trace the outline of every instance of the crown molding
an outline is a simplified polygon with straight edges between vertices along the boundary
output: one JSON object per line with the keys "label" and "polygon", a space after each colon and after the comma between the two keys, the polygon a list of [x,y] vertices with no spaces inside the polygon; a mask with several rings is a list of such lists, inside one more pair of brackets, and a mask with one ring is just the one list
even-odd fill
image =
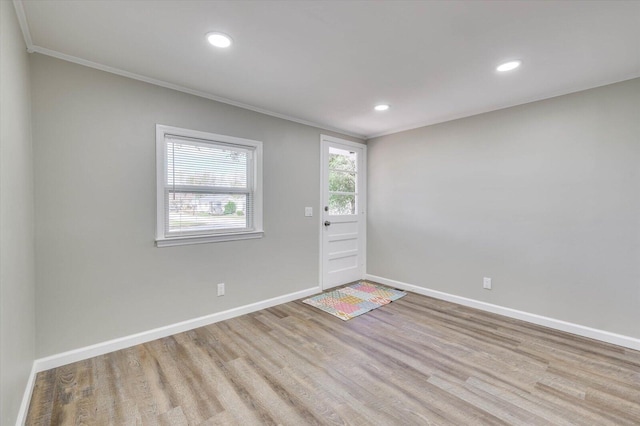
{"label": "crown molding", "polygon": [[405,126],[367,135],[366,136],[367,141],[376,138],[439,124],[488,113],[541,101],[593,89],[634,79],[640,77],[640,72],[636,71],[632,71],[613,80],[601,80],[593,84],[575,86],[569,89],[557,90],[547,94],[533,96],[521,100],[500,105],[493,105],[482,108],[477,108],[458,114],[450,115],[439,119],[424,121]]}
{"label": "crown molding", "polygon": [[39,46],[33,44],[32,51],[34,52],[99,70],[143,82],[189,94],[248,110],[293,122],[361,139],[365,139],[365,135],[353,133],[345,130],[283,114],[222,97],[214,95],[210,93],[194,89],[138,74],[84,59]]}
{"label": "crown molding", "polygon": [[16,13],[20,28],[22,32],[26,47],[29,53],[33,53],[33,44],[26,16],[23,5],[22,0],[13,0],[13,3]]}
{"label": "crown molding", "polygon": [[20,27],[22,31],[28,53],[37,53],[74,63],[117,75],[196,96],[270,116],[297,123],[345,135],[364,140],[366,135],[350,132],[346,130],[284,114],[218,96],[204,91],[198,90],[124,70],[88,60],[36,45],[33,43],[22,0],[13,0]]}
{"label": "crown molding", "polygon": [[346,130],[284,114],[218,96],[211,93],[186,87],[176,84],[142,75],[70,55],[33,44],[31,35],[22,0],[13,0],[19,24],[29,53],[38,53],[117,75],[185,93],[270,116],[320,129],[329,131],[367,141],[376,138],[478,115],[565,95],[612,84],[640,77],[637,71],[628,73],[614,80],[600,81],[595,84],[577,86],[567,90],[560,90],[501,105],[495,105],[471,110],[461,113],[435,119],[418,122],[413,124],[379,132],[367,134],[354,133]]}

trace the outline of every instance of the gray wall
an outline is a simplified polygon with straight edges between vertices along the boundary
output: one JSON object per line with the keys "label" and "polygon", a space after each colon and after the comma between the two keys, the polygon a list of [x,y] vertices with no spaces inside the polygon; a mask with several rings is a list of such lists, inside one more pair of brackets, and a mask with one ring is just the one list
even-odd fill
{"label": "gray wall", "polygon": [[[37,357],[45,356],[317,286],[319,282],[319,188],[320,134],[324,131],[35,54],[31,56],[34,124],[37,254]],[[155,216],[155,127],[157,123],[264,141],[264,239],[162,248],[154,248]],[[226,282],[226,297],[216,297],[216,283]],[[304,206],[314,206],[314,217],[304,217]]]}
{"label": "gray wall", "polygon": [[[640,78],[617,84],[374,139],[368,141],[369,192],[368,273],[448,293],[639,338],[640,321]],[[493,278],[493,291],[482,290],[484,276]]]}
{"label": "gray wall", "polygon": [[15,423],[16,418],[34,358],[35,350],[35,321],[34,236],[33,167],[31,133],[31,113],[28,56],[12,3],[7,1],[0,1],[0,395],[0,424],[7,425]]}

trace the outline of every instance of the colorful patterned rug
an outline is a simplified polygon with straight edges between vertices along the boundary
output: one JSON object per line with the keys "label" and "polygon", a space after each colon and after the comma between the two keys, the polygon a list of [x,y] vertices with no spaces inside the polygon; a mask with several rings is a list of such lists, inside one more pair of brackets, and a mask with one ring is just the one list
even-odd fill
{"label": "colorful patterned rug", "polygon": [[313,297],[303,300],[303,302],[329,313],[345,321],[385,305],[406,295],[407,293],[380,285],[362,281],[355,284],[329,292],[323,293]]}

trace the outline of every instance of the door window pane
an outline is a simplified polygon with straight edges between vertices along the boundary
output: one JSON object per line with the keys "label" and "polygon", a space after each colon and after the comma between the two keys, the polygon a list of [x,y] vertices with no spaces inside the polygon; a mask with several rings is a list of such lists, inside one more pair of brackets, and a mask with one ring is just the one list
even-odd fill
{"label": "door window pane", "polygon": [[333,147],[329,147],[329,170],[340,170],[344,171],[357,172],[357,153],[344,150]]}
{"label": "door window pane", "polygon": [[331,194],[329,197],[329,215],[351,215],[356,214],[356,198],[355,194],[351,195],[335,194]]}
{"label": "door window pane", "polygon": [[356,192],[356,175],[355,173],[332,170],[330,170],[329,175],[329,191],[334,192]]}
{"label": "door window pane", "polygon": [[333,147],[329,147],[329,162],[328,166],[329,172],[328,181],[329,197],[329,215],[356,215],[357,189],[357,153],[344,149]]}

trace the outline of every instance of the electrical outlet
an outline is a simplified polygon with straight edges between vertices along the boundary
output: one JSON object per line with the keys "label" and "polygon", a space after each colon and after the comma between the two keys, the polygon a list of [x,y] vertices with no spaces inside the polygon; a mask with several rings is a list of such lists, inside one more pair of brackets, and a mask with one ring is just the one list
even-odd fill
{"label": "electrical outlet", "polygon": [[223,283],[219,283],[217,286],[217,296],[224,296],[225,294],[225,284]]}
{"label": "electrical outlet", "polygon": [[492,288],[492,279],[488,277],[484,277],[483,280],[483,288],[486,289],[491,290]]}
{"label": "electrical outlet", "polygon": [[311,207],[305,207],[305,217],[312,217],[313,215],[313,208]]}

